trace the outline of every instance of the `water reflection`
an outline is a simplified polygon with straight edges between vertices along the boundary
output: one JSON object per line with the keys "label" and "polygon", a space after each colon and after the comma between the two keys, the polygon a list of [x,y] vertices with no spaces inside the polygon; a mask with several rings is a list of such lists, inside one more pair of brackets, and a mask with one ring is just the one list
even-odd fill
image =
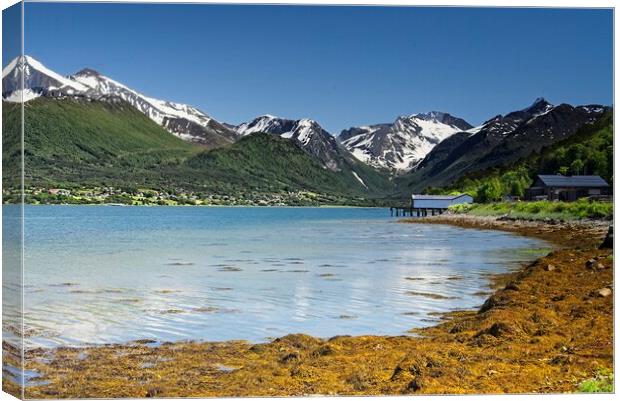
{"label": "water reflection", "polygon": [[29,206],[26,225],[27,276],[26,324],[33,334],[27,338],[28,346],[124,342],[141,339],[154,339],[159,341],[244,339],[256,342],[298,331],[325,338],[340,334],[400,334],[436,321],[435,313],[477,306],[484,300],[489,274],[504,271],[547,251],[543,242],[503,233],[446,227],[394,224],[383,209],[249,208],[130,208]]}

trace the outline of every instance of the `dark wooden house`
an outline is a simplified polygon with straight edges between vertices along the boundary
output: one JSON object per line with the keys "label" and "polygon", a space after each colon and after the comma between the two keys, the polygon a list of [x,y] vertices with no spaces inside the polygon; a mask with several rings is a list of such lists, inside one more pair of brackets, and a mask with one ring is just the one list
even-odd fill
{"label": "dark wooden house", "polygon": [[596,197],[610,194],[610,186],[604,179],[599,176],[590,175],[576,176],[566,176],[558,174],[556,175],[538,175],[530,188],[526,190],[525,196],[526,200],[547,200],[574,201],[580,198],[587,197]]}

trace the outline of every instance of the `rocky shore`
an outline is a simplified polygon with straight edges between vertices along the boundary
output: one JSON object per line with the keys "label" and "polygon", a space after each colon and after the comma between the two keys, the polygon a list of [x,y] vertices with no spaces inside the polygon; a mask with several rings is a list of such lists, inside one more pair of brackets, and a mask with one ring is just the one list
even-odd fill
{"label": "rocky shore", "polygon": [[[245,342],[190,342],[151,344],[143,342],[87,348],[61,348],[55,351],[40,349],[26,352],[26,369],[40,373],[40,386],[35,381],[25,388],[26,398],[151,397],[341,395],[502,393],[552,393],[577,391],[579,384],[602,370],[613,368],[613,250],[597,248],[604,238],[609,223],[592,221],[583,223],[531,222],[457,215],[444,215],[425,219],[411,219],[410,223],[449,224],[471,228],[504,230],[554,241],[557,249],[517,272],[496,277],[493,281],[495,291],[478,310],[454,312],[443,316],[443,322],[433,327],[413,331],[415,336],[340,336],[328,339],[320,339],[301,334],[292,334],[267,343],[253,345]],[[3,383],[5,390],[18,391],[14,383],[5,379]],[[5,355],[14,351],[5,343]]]}

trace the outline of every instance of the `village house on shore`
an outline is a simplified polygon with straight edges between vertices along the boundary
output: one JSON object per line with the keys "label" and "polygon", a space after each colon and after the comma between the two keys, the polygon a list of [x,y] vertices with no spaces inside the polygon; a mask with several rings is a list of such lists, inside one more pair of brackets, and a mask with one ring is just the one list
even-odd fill
{"label": "village house on shore", "polygon": [[601,197],[609,195],[610,186],[604,179],[597,175],[567,176],[558,174],[556,175],[538,175],[531,187],[526,190],[525,197],[526,200],[573,201],[585,197]]}

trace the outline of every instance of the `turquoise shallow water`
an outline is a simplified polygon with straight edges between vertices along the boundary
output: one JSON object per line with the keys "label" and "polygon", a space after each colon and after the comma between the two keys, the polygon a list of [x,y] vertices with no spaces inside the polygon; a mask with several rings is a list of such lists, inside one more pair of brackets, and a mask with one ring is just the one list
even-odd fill
{"label": "turquoise shallow water", "polygon": [[66,206],[27,206],[25,212],[25,326],[28,346],[46,346],[117,343],[150,338],[158,341],[243,339],[258,342],[297,331],[322,337],[344,334],[405,334],[409,329],[436,323],[435,313],[480,305],[486,297],[479,292],[488,290],[488,274],[507,271],[548,251],[548,243],[500,232],[462,229],[448,226],[398,224],[385,209],[341,208],[241,208]]}

